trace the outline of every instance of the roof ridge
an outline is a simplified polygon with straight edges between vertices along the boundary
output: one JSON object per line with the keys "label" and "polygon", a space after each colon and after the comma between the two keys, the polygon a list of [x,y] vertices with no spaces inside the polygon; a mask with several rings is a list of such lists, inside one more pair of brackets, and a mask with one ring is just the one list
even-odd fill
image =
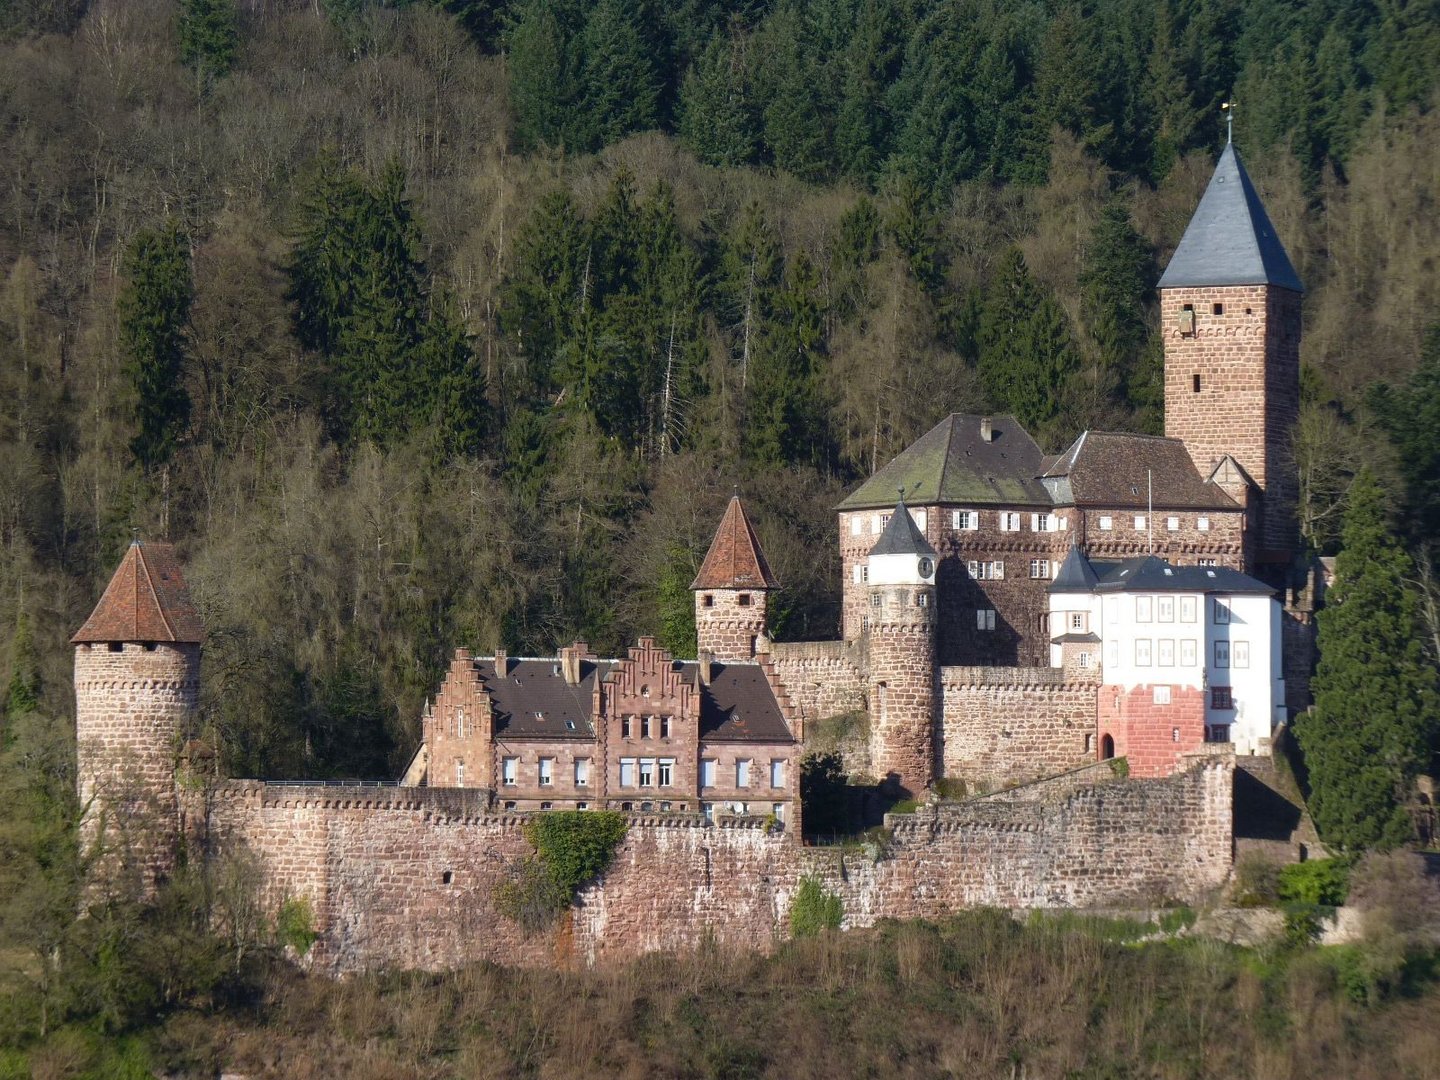
{"label": "roof ridge", "polygon": [[[175,630],[166,613],[164,606],[159,600],[145,555],[144,544],[136,542],[137,560],[140,570],[144,572],[146,586],[149,593],[149,599],[153,603],[163,625],[171,640],[176,638]],[[139,584],[139,574],[136,578],[137,597],[135,609],[138,615],[140,598],[138,594]]]}

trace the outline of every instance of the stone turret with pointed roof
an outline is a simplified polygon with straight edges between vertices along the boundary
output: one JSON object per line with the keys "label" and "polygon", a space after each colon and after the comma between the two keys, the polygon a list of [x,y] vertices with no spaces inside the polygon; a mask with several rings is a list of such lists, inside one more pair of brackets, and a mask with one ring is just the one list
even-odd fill
{"label": "stone turret with pointed roof", "polygon": [[1252,515],[1255,525],[1247,539],[1247,569],[1287,564],[1297,547],[1296,506],[1298,479],[1290,448],[1299,405],[1299,350],[1303,286],[1233,145],[1226,145],[1203,197],[1159,283],[1165,355],[1165,435],[1182,440],[1201,477],[1209,477],[1227,456],[1253,480],[1258,497]]}
{"label": "stone turret with pointed roof", "polygon": [[130,545],[92,614],[74,636],[78,794],[87,811],[81,830],[88,843],[101,840],[100,829],[121,831],[125,850],[139,857],[135,864],[150,885],[172,869],[179,829],[179,810],[175,773],[180,744],[193,720],[198,701],[200,652],[205,632],[170,544],[136,541]]}
{"label": "stone turret with pointed roof", "polygon": [[764,645],[767,629],[766,606],[768,592],[778,586],[738,493],[730,500],[705,559],[691,587],[694,592],[698,651],[722,662],[752,659]]}

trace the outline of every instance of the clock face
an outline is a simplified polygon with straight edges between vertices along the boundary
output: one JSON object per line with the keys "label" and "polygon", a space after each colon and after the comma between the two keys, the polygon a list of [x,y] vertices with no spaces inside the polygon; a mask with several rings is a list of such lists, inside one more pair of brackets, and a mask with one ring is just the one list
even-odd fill
{"label": "clock face", "polygon": [[927,579],[931,577],[934,571],[934,565],[933,560],[928,557],[923,557],[919,560],[918,567],[920,576]]}

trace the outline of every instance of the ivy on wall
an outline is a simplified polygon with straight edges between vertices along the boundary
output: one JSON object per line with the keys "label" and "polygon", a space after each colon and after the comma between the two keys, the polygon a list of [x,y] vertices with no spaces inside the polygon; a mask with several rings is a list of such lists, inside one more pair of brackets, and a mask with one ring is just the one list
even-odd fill
{"label": "ivy on wall", "polygon": [[518,861],[509,880],[497,886],[493,898],[497,911],[533,932],[550,925],[573,902],[577,889],[606,870],[628,828],[624,815],[613,811],[549,811],[531,818],[523,827],[523,834],[535,849],[535,854]]}

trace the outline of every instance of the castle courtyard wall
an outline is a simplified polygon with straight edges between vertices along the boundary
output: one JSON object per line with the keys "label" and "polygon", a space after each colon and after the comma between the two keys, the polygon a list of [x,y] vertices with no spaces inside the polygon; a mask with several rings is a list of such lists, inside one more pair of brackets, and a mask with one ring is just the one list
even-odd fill
{"label": "castle courtyard wall", "polygon": [[815,642],[774,642],[769,645],[768,659],[793,706],[805,723],[849,712],[862,711],[866,708],[866,660],[862,644],[837,641]]}
{"label": "castle courtyard wall", "polygon": [[212,791],[208,825],[212,858],[249,852],[263,868],[267,909],[292,896],[310,900],[318,937],[308,960],[316,969],[336,975],[387,966],[438,970],[483,960],[517,966],[622,962],[650,951],[715,943],[765,950],[787,935],[789,903],[803,876],[817,876],[844,899],[846,927],[865,927],[880,918],[936,917],[966,906],[1083,906],[1194,899],[1222,883],[1230,867],[1232,757],[1210,755],[1187,761],[1188,770],[1161,780],[1120,780],[1105,766],[1079,779],[1072,775],[996,796],[890,817],[891,837],[878,854],[799,846],[791,833],[766,829],[759,818],[737,818],[706,825],[697,816],[635,816],[611,866],[556,928],[530,937],[493,907],[493,891],[531,849],[521,833],[525,815],[492,812],[485,792],[435,789],[377,789],[226,783]]}
{"label": "castle courtyard wall", "polygon": [[942,714],[938,730],[937,754],[944,777],[990,788],[1029,781],[1077,767],[1095,758],[1096,682],[1074,678],[1061,668],[942,667],[939,672]]}

